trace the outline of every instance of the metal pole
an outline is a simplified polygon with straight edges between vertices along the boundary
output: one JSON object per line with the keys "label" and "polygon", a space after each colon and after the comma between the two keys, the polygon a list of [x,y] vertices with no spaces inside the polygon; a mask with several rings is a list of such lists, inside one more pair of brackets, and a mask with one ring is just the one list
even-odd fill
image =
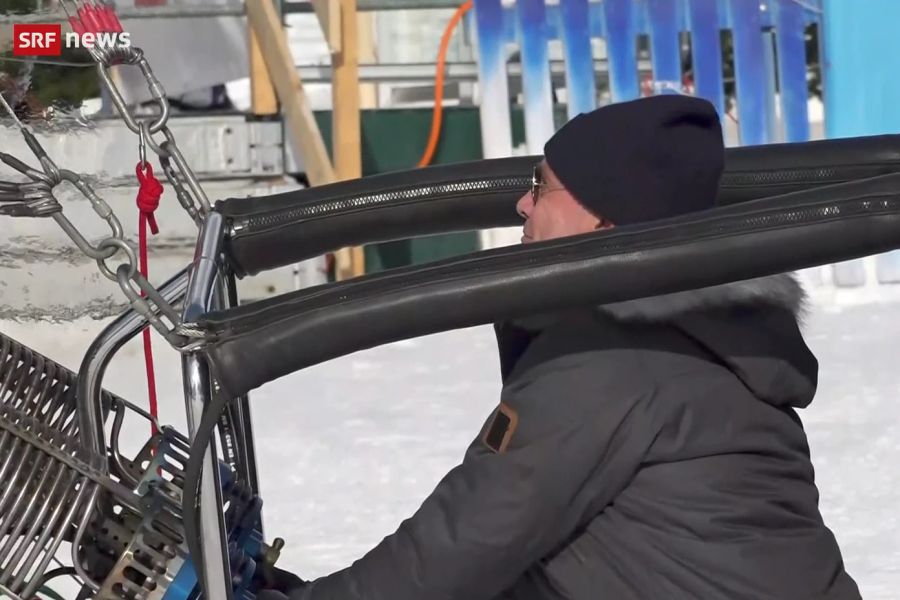
{"label": "metal pole", "polygon": [[[249,398],[247,394],[235,399],[232,405],[233,411],[237,450],[240,463],[240,478],[247,483],[253,493],[259,495],[260,491],[256,461],[256,455],[251,412],[249,402]],[[219,297],[219,306],[223,308],[231,308],[238,305],[238,298],[235,278],[232,273],[222,274],[226,285],[221,286]]]}
{"label": "metal pole", "polygon": [[[105,458],[107,449],[103,433],[107,407],[102,407],[102,383],[105,372],[113,356],[121,348],[131,339],[141,332],[148,324],[144,318],[132,309],[128,309],[105,328],[87,350],[79,369],[76,391],[79,431],[84,447],[94,454]],[[188,271],[184,269],[161,286],[160,293],[169,304],[176,304],[182,300],[187,289]],[[101,467],[106,471],[106,464],[102,463]]]}
{"label": "metal pole", "polygon": [[[359,65],[359,77],[360,81],[394,82],[433,81],[435,73],[435,63],[422,62],[424,63],[387,63]],[[476,81],[478,77],[478,66],[476,62],[461,61],[445,63],[444,82],[457,81]],[[330,81],[333,74],[331,65],[296,65],[301,81],[312,83]],[[549,60],[550,75],[556,80],[565,82],[565,61],[560,60]],[[508,78],[518,79],[522,78],[522,65],[518,62],[510,62],[505,65]],[[593,61],[595,74],[608,75],[610,66],[606,59],[596,59]],[[640,60],[637,64],[639,73],[649,73],[653,71],[649,60]]]}
{"label": "metal pole", "polygon": [[[222,508],[221,485],[214,443],[209,443],[204,455],[200,491],[200,542],[203,555],[192,559],[202,561],[205,586],[209,598],[231,600],[233,594],[226,534]],[[203,224],[185,298],[182,318],[184,323],[191,323],[215,307],[218,298],[217,285],[221,284],[217,264],[221,247],[224,222],[220,213],[212,212],[207,217]],[[190,440],[194,439],[203,415],[212,397],[212,388],[207,362],[196,352],[183,355],[182,361],[185,397]]]}
{"label": "metal pole", "polygon": [[[233,17],[243,17],[246,13],[244,3],[186,6],[182,5],[137,7],[122,7],[115,10],[120,20],[141,19]],[[460,0],[359,0],[358,10],[363,11],[440,9],[457,8]],[[21,23],[46,23],[67,22],[65,15],[55,11],[43,11],[19,15],[0,14],[0,24]],[[309,2],[284,2],[283,14],[312,13],[313,9]]]}

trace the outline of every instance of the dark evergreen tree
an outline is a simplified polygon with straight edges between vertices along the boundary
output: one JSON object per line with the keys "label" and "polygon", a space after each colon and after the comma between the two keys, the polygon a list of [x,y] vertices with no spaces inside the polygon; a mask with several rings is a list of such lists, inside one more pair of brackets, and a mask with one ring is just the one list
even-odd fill
{"label": "dark evergreen tree", "polygon": [[[52,106],[66,110],[79,107],[85,99],[100,96],[100,86],[93,61],[86,51],[79,49],[63,49],[61,57],[54,57],[48,62],[75,63],[84,66],[71,66],[56,64],[47,64],[41,61],[24,62],[13,56],[12,48],[2,48],[0,52],[0,88],[5,92],[4,96],[15,101],[15,109],[20,118],[28,119],[41,118],[46,108]],[[38,2],[34,0],[0,0],[0,14],[12,15],[33,13],[38,9]],[[22,93],[12,94],[13,89]]]}

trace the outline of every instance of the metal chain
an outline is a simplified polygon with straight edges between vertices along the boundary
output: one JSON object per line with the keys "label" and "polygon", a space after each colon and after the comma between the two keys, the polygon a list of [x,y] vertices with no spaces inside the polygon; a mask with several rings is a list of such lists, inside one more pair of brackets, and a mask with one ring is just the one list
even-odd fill
{"label": "metal chain", "polygon": [[[135,263],[127,264],[119,264],[115,277],[121,288],[130,302],[133,309],[144,318],[174,347],[180,351],[189,351],[197,346],[197,338],[205,338],[205,332],[183,327],[179,314],[146,279],[136,268],[132,269]],[[158,312],[169,320],[169,325],[156,313]],[[157,310],[152,309],[151,303],[155,306]],[[140,296],[142,291],[146,296]]]}
{"label": "metal chain", "polygon": [[[170,114],[170,106],[163,87],[154,74],[142,51],[135,47],[107,49],[100,49],[96,47],[90,52],[97,62],[98,75],[109,91],[114,105],[128,128],[137,135],[160,157],[166,177],[176,192],[179,202],[198,226],[211,209],[207,196],[177,145],[175,138],[167,124]],[[119,64],[138,66],[147,82],[150,93],[159,108],[159,114],[151,124],[147,120],[139,120],[131,113],[123,96],[110,75],[109,68]],[[152,137],[161,132],[167,141],[158,144]],[[187,185],[188,191],[179,179],[179,173]],[[170,164],[173,160],[178,172]]]}
{"label": "metal chain", "polygon": [[[26,176],[30,182],[0,182],[0,215],[23,217],[52,217],[84,254],[96,261],[102,274],[119,285],[134,310],[147,320],[173,347],[182,352],[191,351],[204,343],[206,332],[192,324],[183,324],[178,313],[147,280],[140,272],[135,251],[125,240],[121,223],[107,203],[100,198],[82,177],[71,171],[57,168],[34,135],[16,116],[14,111],[0,95],[0,102],[19,128],[27,144],[41,164],[41,170],[35,169],[8,154],[0,152],[1,161]],[[181,205],[199,228],[211,209],[209,200],[183,155],[168,125],[170,106],[163,87],[154,74],[142,51],[135,47],[102,48],[95,44],[89,51],[96,64],[98,75],[109,91],[113,102],[128,128],[139,136],[139,151],[141,164],[146,164],[146,146],[150,147],[159,157],[163,170]],[[67,180],[90,202],[93,209],[110,227],[111,234],[96,244],[90,243],[63,213],[62,207],[53,194],[53,188]],[[139,67],[159,108],[156,118],[139,120],[129,111],[126,101],[108,71],[113,65],[130,65]],[[107,262],[122,251],[127,260],[112,268]],[[152,136],[161,132],[166,140],[159,143]],[[72,17],[63,1],[62,5],[71,21]]]}
{"label": "metal chain", "polygon": [[160,163],[165,174],[176,194],[176,197],[181,205],[198,226],[202,225],[202,217],[198,212],[189,193],[179,179],[171,163],[171,157],[168,153],[168,142],[164,142],[160,146],[167,154],[159,154]]}
{"label": "metal chain", "polygon": [[[132,308],[142,316],[178,351],[188,351],[198,346],[198,338],[203,338],[203,332],[183,327],[178,313],[139,272],[137,256],[134,249],[125,241],[123,227],[111,208],[80,175],[66,169],[60,169],[48,156],[31,131],[16,119],[11,108],[0,95],[0,102],[17,123],[28,145],[41,162],[42,170],[35,169],[7,153],[0,153],[1,161],[29,178],[30,182],[0,182],[0,214],[24,217],[50,216],[55,221],[83,253],[96,261],[102,274],[118,284],[129,300]],[[61,206],[53,194],[54,188],[65,181],[73,185],[90,203],[95,213],[105,221],[110,228],[110,235],[93,245],[64,214]],[[113,269],[106,263],[121,252],[126,260]],[[156,313],[164,315],[171,323],[164,322]]]}
{"label": "metal chain", "polygon": [[[200,204],[198,227],[211,210],[207,195],[200,185],[196,176],[190,168],[175,140],[174,136],[167,126],[161,130],[167,141],[157,144],[151,135],[147,137],[147,144],[160,156],[161,162],[165,158],[168,165],[166,170],[167,176],[173,186],[179,185],[176,172],[171,166],[169,159],[173,160],[184,178],[188,187]],[[193,200],[183,186],[179,186],[186,195],[188,205],[184,207],[192,214],[197,214],[198,210]]]}

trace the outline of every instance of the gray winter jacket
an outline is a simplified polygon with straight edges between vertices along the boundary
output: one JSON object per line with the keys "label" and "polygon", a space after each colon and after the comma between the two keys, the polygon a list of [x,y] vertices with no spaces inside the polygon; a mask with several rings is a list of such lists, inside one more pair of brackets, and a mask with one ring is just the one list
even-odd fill
{"label": "gray winter jacket", "polygon": [[412,517],[353,566],[313,582],[294,597],[304,600],[470,600],[785,599],[859,599],[857,586],[845,570],[837,542],[822,520],[806,436],[794,409],[807,406],[815,394],[818,364],[800,334],[803,291],[792,275],[779,276],[497,325],[503,381],[501,403],[467,451],[461,464],[447,475]]}

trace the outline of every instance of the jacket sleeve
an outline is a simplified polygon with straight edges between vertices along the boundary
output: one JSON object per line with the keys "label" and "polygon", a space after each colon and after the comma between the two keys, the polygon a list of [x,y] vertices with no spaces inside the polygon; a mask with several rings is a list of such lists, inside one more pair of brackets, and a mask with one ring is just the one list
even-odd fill
{"label": "jacket sleeve", "polygon": [[603,509],[632,477],[649,444],[647,404],[654,392],[653,387],[612,367],[617,359],[608,350],[563,355],[541,363],[504,388],[500,404],[517,422],[501,453],[489,448],[483,438],[491,428],[493,414],[478,439],[469,447],[461,464],[446,475],[416,513],[364,557],[346,569],[313,582],[299,596],[299,600],[490,600],[508,588],[531,566],[570,538],[577,528]]}

